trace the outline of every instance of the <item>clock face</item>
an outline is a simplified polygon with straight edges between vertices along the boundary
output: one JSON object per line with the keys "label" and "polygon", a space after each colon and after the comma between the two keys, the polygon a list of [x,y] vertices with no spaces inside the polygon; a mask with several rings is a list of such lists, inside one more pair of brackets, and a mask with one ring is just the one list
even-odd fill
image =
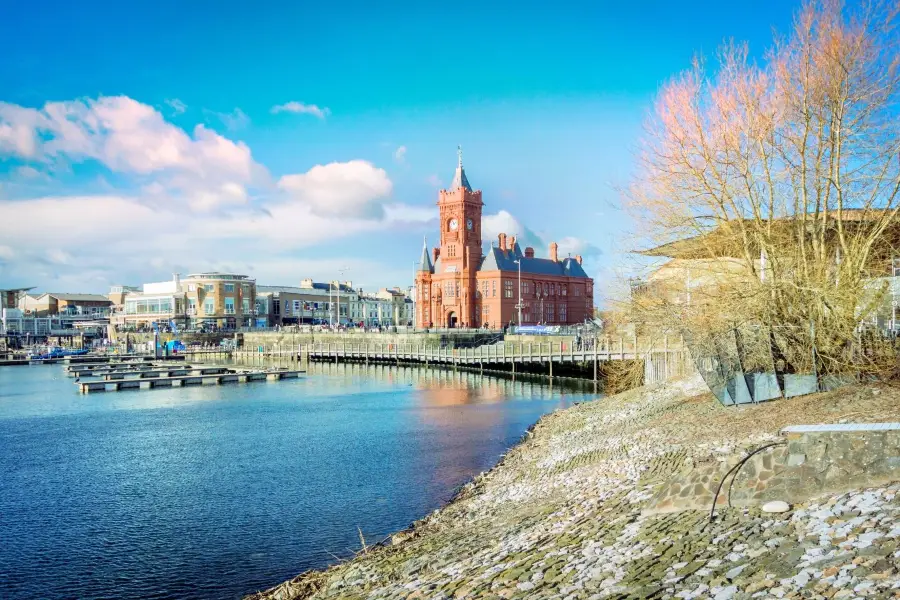
{"label": "clock face", "polygon": [[450,220],[449,224],[450,230],[454,231],[458,229],[458,222],[456,218]]}
{"label": "clock face", "polygon": [[472,230],[474,225],[472,219],[467,219],[466,225],[468,230]]}

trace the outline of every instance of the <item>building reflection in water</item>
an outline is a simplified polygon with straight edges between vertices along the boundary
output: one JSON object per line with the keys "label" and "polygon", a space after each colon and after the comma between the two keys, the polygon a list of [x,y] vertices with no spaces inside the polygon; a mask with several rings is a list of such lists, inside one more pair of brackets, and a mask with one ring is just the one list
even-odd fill
{"label": "building reflection in water", "polygon": [[419,473],[431,473],[431,485],[438,489],[456,489],[480,472],[493,466],[505,450],[515,443],[540,416],[580,401],[596,399],[597,394],[585,392],[586,385],[562,385],[542,378],[518,378],[483,375],[475,372],[400,366],[382,365],[312,363],[309,373],[352,379],[362,385],[384,383],[393,386],[409,388],[408,419],[413,420],[408,429],[416,433],[410,436],[408,451],[414,453]]}

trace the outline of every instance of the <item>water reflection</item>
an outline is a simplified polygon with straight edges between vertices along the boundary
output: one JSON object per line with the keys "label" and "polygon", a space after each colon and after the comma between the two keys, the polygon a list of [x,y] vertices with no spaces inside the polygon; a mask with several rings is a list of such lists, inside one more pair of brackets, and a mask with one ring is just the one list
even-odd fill
{"label": "water reflection", "polygon": [[[0,597],[233,598],[278,583],[305,569],[325,566],[358,545],[358,527],[368,539],[380,539],[436,509],[475,474],[490,467],[543,414],[595,396],[537,380],[496,378],[471,372],[378,365],[314,363],[300,380],[80,395],[60,365],[0,368],[0,512]],[[287,361],[259,365],[295,366]]]}

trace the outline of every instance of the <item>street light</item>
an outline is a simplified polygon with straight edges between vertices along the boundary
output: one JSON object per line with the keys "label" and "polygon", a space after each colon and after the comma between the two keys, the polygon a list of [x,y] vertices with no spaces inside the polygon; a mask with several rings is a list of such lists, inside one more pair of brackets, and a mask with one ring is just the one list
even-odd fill
{"label": "street light", "polygon": [[[338,270],[340,277],[337,283],[337,323],[339,327],[341,323],[340,318],[340,289],[341,283],[340,278],[343,278],[345,273],[350,270],[348,267],[343,267]],[[348,315],[349,313],[349,306],[348,308]]]}
{"label": "street light", "polygon": [[516,307],[518,311],[518,325],[522,327],[522,297],[521,274],[521,259],[517,259],[514,261],[518,267],[518,301]]}

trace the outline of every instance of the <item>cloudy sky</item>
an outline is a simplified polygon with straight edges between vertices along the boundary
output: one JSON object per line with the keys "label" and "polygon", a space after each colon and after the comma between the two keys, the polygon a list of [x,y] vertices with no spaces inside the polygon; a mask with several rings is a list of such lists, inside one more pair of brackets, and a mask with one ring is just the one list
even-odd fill
{"label": "cloudy sky", "polygon": [[741,3],[605,2],[576,3],[482,2],[299,3],[165,2],[26,3],[13,0],[0,6],[0,287],[34,285],[45,291],[106,292],[110,284],[166,280],[173,274],[215,269],[244,272],[265,284],[295,285],[306,276],[327,281],[346,268],[345,278],[366,288],[409,284],[425,236],[437,243],[436,192],[451,181],[459,143],[471,184],[484,192],[486,238],[502,231],[518,235],[543,255],[550,240],[559,242],[561,254],[585,254],[585,268],[602,282],[620,272],[634,243],[616,190],[627,184],[642,126],[658,87],[699,53],[710,55],[727,36],[749,41],[756,52],[765,49],[773,27],[785,30],[795,6],[788,2]]}

